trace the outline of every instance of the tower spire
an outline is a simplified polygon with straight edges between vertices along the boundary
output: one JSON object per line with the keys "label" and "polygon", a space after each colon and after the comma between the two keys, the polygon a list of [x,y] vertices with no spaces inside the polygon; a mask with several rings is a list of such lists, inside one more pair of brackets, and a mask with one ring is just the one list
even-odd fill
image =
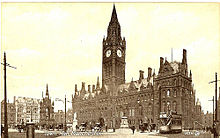
{"label": "tower spire", "polygon": [[115,6],[115,4],[113,4],[113,9],[110,23],[115,21],[118,22],[116,9]]}
{"label": "tower spire", "polygon": [[116,9],[114,4],[113,3],[113,8],[112,13],[111,20],[110,20],[107,32],[107,39],[108,43],[109,43],[114,45],[120,43],[122,41],[121,36],[121,30],[120,25],[118,20],[117,15]]}

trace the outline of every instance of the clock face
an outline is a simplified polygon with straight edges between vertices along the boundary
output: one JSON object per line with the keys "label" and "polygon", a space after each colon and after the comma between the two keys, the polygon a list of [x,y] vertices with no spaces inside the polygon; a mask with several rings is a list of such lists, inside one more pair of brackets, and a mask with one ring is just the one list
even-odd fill
{"label": "clock face", "polygon": [[107,50],[106,53],[106,57],[109,57],[111,54],[111,50]]}
{"label": "clock face", "polygon": [[122,54],[121,50],[118,49],[117,52],[117,54],[120,58],[122,55]]}

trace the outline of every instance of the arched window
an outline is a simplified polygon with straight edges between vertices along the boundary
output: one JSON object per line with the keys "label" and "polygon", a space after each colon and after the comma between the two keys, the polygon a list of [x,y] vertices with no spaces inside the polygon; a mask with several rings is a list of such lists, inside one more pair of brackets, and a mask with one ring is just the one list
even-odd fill
{"label": "arched window", "polygon": [[167,93],[167,97],[170,97],[170,90],[168,90]]}
{"label": "arched window", "polygon": [[142,115],[143,115],[143,111],[142,106],[139,106],[139,114]]}
{"label": "arched window", "polygon": [[176,79],[174,79],[173,84],[175,87],[176,85]]}
{"label": "arched window", "polygon": [[173,97],[176,97],[177,95],[177,93],[175,89],[173,92]]}

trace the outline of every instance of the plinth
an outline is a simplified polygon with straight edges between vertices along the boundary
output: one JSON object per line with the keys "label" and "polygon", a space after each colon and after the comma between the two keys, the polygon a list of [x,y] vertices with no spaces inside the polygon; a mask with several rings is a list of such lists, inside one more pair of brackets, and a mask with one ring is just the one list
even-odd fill
{"label": "plinth", "polygon": [[117,130],[116,131],[121,134],[128,134],[132,133],[132,131],[129,127],[128,125],[128,121],[127,116],[126,118],[125,116],[121,118],[121,121],[120,128]]}

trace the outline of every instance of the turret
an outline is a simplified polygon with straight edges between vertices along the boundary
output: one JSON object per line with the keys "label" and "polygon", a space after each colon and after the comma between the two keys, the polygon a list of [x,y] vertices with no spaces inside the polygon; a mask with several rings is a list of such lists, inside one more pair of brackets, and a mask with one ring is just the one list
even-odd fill
{"label": "turret", "polygon": [[78,92],[77,88],[77,84],[75,84],[75,92],[74,97],[75,97],[79,94],[76,92]]}
{"label": "turret", "polygon": [[186,49],[183,49],[183,53],[182,64],[187,64],[187,53]]}
{"label": "turret", "polygon": [[84,95],[86,90],[85,89],[85,82],[82,82],[82,88],[81,86],[80,96],[83,96]]}

